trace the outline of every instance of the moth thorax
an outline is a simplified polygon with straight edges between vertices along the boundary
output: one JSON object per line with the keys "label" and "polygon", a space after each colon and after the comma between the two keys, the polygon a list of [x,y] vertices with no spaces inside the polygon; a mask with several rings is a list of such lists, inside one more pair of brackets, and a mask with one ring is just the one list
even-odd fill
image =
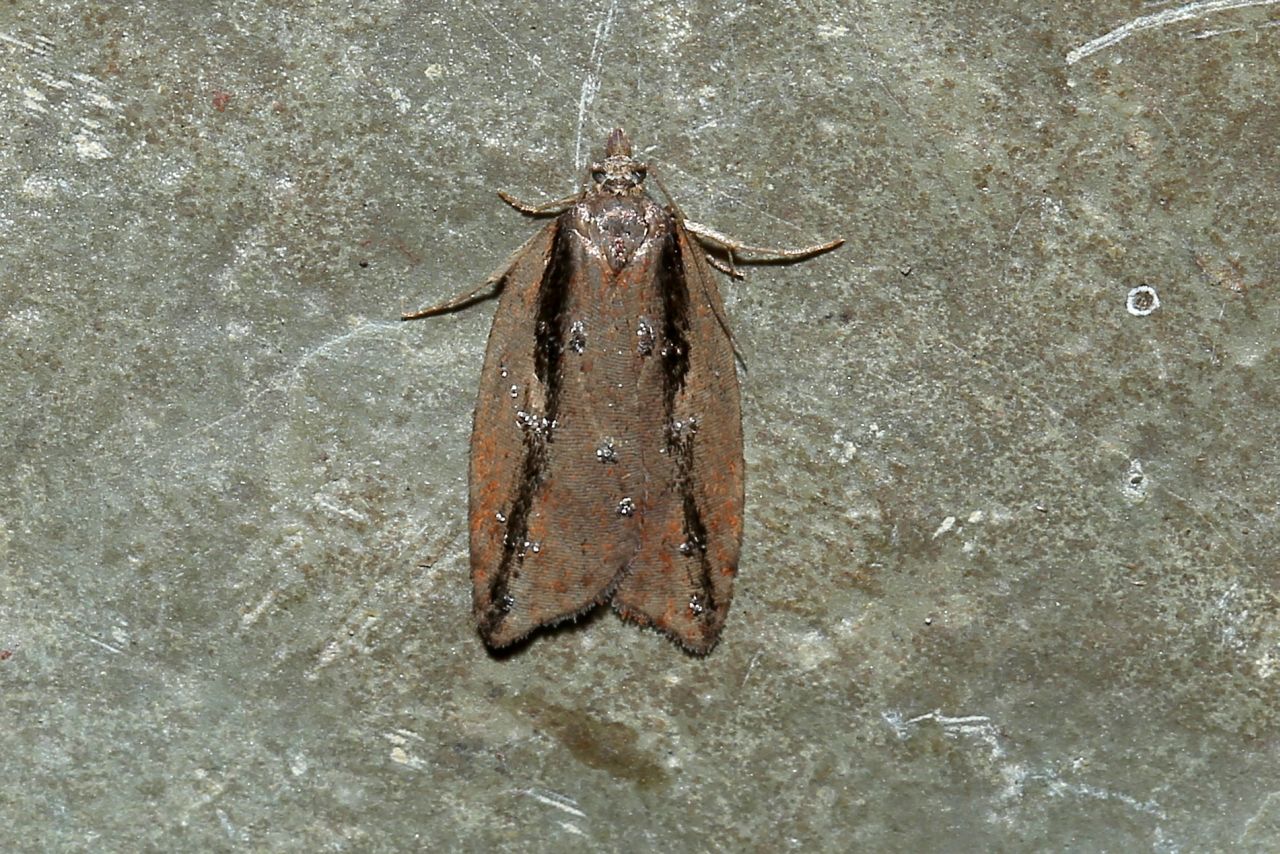
{"label": "moth thorax", "polygon": [[617,272],[624,268],[643,243],[647,235],[647,224],[634,208],[628,205],[607,204],[597,222],[601,239],[598,245],[604,250],[612,269]]}
{"label": "moth thorax", "polygon": [[611,193],[619,195],[626,194],[640,187],[647,175],[647,167],[625,155],[606,158],[603,162],[591,164],[591,177],[597,192]]}

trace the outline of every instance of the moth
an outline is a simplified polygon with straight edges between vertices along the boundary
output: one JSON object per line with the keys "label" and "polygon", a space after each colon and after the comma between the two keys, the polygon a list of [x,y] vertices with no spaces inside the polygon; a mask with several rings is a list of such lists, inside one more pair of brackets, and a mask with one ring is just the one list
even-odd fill
{"label": "moth", "polygon": [[[735,276],[734,252],[761,253],[773,260],[796,260],[836,248],[841,240],[796,250],[768,250],[746,246],[686,220],[674,203],[659,204],[645,190],[648,167],[634,158],[631,142],[620,128],[607,137],[603,159],[590,167],[586,188],[571,197],[533,206],[500,192],[502,199],[529,216],[556,216],[473,291],[402,317],[407,321],[444,313],[475,302],[487,288],[501,293],[484,360],[472,431],[469,480],[470,563],[475,617],[480,635],[491,648],[507,647],[543,627],[576,618],[607,602],[625,619],[661,630],[693,654],[706,655],[717,643],[728,614],[743,536],[744,466],[736,356],[711,264]],[[708,252],[699,239],[728,257],[728,264]]]}

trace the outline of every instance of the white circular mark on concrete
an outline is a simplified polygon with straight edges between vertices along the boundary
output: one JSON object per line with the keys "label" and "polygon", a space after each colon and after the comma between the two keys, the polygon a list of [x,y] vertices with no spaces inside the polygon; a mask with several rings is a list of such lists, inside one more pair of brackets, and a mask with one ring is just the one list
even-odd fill
{"label": "white circular mark on concrete", "polygon": [[1141,285],[1129,291],[1126,302],[1126,309],[1132,315],[1141,317],[1150,315],[1160,307],[1159,297],[1155,289],[1147,285]]}

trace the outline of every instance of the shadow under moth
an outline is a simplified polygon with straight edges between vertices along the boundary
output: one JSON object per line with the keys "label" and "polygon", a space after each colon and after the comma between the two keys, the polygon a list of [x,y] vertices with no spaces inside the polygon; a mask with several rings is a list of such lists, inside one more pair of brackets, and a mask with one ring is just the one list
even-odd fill
{"label": "shadow under moth", "polygon": [[761,260],[792,261],[835,249],[841,240],[791,251],[748,247],[685,219],[674,203],[663,206],[645,191],[646,165],[633,159],[630,139],[618,128],[607,137],[603,159],[590,167],[587,187],[574,196],[532,207],[502,192],[499,196],[526,215],[556,215],[475,290],[403,317],[407,321],[456,310],[482,298],[486,288],[501,294],[485,356],[472,430],[469,481],[470,558],[474,611],[480,635],[491,648],[506,647],[542,627],[578,617],[607,601],[624,619],[660,629],[691,653],[704,656],[715,646],[727,617],[743,529],[744,465],[736,354],[711,266],[735,276],[734,253],[759,254]]}

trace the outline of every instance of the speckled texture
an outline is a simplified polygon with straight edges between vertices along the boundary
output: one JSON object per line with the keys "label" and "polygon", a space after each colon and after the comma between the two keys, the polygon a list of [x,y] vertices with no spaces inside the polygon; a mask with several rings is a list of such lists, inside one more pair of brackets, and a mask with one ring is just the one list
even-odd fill
{"label": "speckled texture", "polygon": [[[0,8],[0,234],[0,443],[0,712],[5,722],[0,844],[6,851],[269,850],[565,850],[1275,850],[1280,843],[1277,435],[1280,379],[1278,259],[1280,4],[1002,3],[534,3],[221,5],[17,2]],[[749,506],[737,596],[721,645],[704,661],[604,613],[501,659],[487,656],[471,622],[465,551],[465,453],[491,303],[415,325],[394,318],[478,282],[533,230],[493,193],[554,197],[573,191],[593,147],[615,123],[627,127],[690,216],[750,242],[799,245],[843,235],[845,248],[799,267],[762,267],[723,289],[742,356]],[[1145,283],[1161,301],[1148,317],[1127,312],[1126,294]]]}

